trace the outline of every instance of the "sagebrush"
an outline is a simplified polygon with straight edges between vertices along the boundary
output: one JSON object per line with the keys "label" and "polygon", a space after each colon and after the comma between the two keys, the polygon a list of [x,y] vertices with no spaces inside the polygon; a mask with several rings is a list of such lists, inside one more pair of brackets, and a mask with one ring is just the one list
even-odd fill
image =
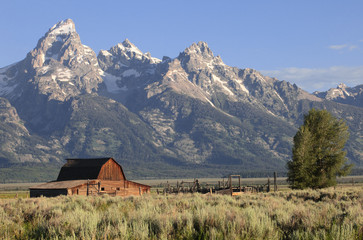
{"label": "sagebrush", "polygon": [[342,190],[327,189],[314,191],[310,190],[270,193],[248,194],[236,197],[217,195],[184,194],[178,195],[153,195],[124,198],[103,196],[99,197],[61,196],[54,198],[14,199],[0,200],[0,235],[4,239],[345,239],[363,239],[363,212],[362,207],[363,191],[360,187]]}

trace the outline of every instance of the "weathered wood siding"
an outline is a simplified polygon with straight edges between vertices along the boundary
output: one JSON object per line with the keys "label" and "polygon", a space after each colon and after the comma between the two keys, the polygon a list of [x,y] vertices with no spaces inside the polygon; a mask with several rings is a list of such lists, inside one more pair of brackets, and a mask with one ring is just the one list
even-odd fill
{"label": "weathered wood siding", "polygon": [[[129,181],[125,180],[115,181],[105,180],[101,180],[99,186],[97,182],[91,182],[88,186],[88,195],[99,195],[106,194],[114,196],[137,196],[145,194],[150,192],[150,186],[148,186]],[[82,185],[69,189],[68,190],[68,195],[80,195],[87,196],[87,184],[84,185]]]}
{"label": "weathered wood siding", "polygon": [[102,167],[98,176],[98,179],[105,180],[110,180],[114,181],[125,180],[123,172],[120,166],[116,162],[111,159],[105,163]]}

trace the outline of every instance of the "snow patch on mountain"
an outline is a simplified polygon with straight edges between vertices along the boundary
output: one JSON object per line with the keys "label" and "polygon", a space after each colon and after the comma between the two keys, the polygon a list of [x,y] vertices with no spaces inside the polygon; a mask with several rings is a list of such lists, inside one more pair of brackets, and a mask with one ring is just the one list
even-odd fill
{"label": "snow patch on mountain", "polygon": [[126,91],[124,90],[128,90],[124,88],[120,88],[117,84],[117,80],[118,81],[122,79],[113,75],[103,71],[100,69],[99,68],[99,73],[103,79],[103,81],[105,84],[108,92],[112,93],[116,93],[120,91],[121,90]]}
{"label": "snow patch on mountain", "polygon": [[127,39],[122,43],[117,44],[117,47],[124,51],[129,52],[133,52],[139,54],[139,55],[143,55],[143,53],[133,44]]}
{"label": "snow patch on mountain", "polygon": [[238,80],[235,80],[238,84],[240,88],[243,92],[247,93],[248,96],[250,93],[248,89],[247,89],[243,83],[244,82],[240,79],[236,79]]}
{"label": "snow patch on mountain", "polygon": [[68,69],[58,69],[55,71],[55,75],[52,75],[52,79],[63,82],[68,81],[70,81],[72,77],[72,71]]}
{"label": "snow patch on mountain", "polygon": [[214,82],[215,82],[220,86],[221,86],[224,91],[223,92],[227,95],[234,96],[235,94],[226,86],[226,82],[223,82],[220,78],[213,74],[212,73],[212,78]]}
{"label": "snow patch on mountain", "polygon": [[84,49],[84,52],[87,54],[93,54],[94,50],[93,52],[93,49],[86,45],[83,45]]}
{"label": "snow patch on mountain", "polygon": [[134,69],[129,69],[125,71],[122,73],[123,78],[124,77],[129,77],[131,76],[138,77],[142,75],[137,71]]}
{"label": "snow patch on mountain", "polygon": [[105,56],[112,56],[112,55],[109,51],[105,50],[102,50],[99,52]]}

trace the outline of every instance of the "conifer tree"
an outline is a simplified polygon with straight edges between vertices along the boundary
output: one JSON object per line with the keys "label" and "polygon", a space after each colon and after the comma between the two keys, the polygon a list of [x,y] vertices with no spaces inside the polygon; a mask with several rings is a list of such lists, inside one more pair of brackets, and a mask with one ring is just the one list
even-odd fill
{"label": "conifer tree", "polygon": [[348,128],[343,120],[339,120],[334,117],[326,110],[319,110],[311,109],[308,114],[304,116],[304,123],[299,129],[294,138],[293,154],[292,161],[287,162],[288,172],[288,181],[291,187],[296,189],[311,188],[322,188],[336,185],[336,176],[343,176],[348,174],[352,166],[346,164],[346,153],[343,149],[349,137]]}

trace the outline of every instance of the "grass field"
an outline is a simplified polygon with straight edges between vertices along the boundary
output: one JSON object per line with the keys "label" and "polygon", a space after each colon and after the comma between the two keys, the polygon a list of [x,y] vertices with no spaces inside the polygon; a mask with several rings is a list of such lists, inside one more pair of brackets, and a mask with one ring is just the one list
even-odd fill
{"label": "grass field", "polygon": [[[8,198],[23,197],[29,197],[29,187],[37,185],[42,183],[7,183],[5,184],[0,184],[0,199]],[[156,192],[156,188],[160,190],[164,187],[168,185],[175,186],[183,181],[186,182],[192,182],[195,180],[191,178],[187,178],[185,179],[163,179],[133,180],[133,181],[152,186],[152,192]],[[353,186],[363,186],[363,176],[348,176],[346,177],[341,177],[337,179],[338,187]],[[241,178],[241,185],[247,186],[247,185],[251,186],[262,185],[267,184],[267,178]],[[200,185],[218,185],[218,182],[228,181],[228,178],[198,178]],[[278,177],[277,179],[278,189],[281,191],[289,191],[288,184],[285,177]],[[238,182],[235,178],[232,183],[236,183]],[[271,184],[273,183],[273,179],[270,177]]]}
{"label": "grass field", "polygon": [[341,187],[318,190],[288,191],[272,193],[263,193],[247,194],[235,197],[223,195],[196,194],[158,195],[154,194],[137,197],[122,198],[105,196],[99,197],[61,196],[54,198],[32,198],[0,199],[0,236],[4,239],[345,239],[363,239],[363,188],[359,186],[352,187],[342,186]]}

